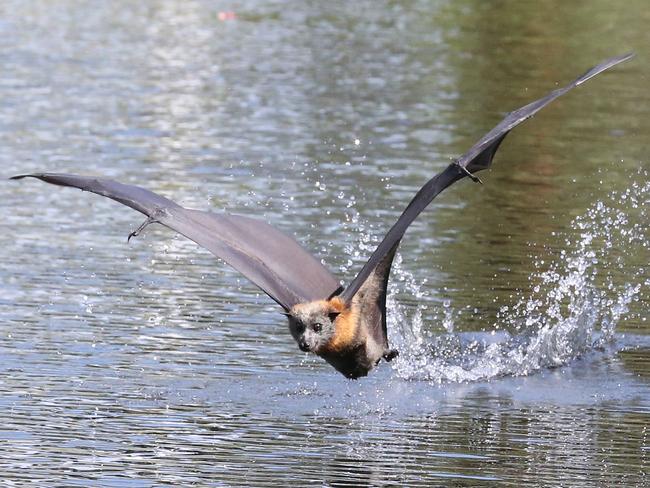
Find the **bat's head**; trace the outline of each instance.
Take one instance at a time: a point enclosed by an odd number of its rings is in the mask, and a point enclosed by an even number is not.
[[[335,333],[335,321],[340,312],[339,308],[330,301],[321,300],[299,304],[293,307],[288,314],[290,332],[301,350],[307,352],[307,351],[316,353],[330,342]]]

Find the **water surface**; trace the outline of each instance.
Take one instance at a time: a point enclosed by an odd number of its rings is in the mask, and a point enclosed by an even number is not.
[[[0,159],[3,176],[41,170],[102,175],[147,187],[190,207],[235,212],[267,220],[312,249],[340,279],[349,280],[418,188],[513,109],[570,80],[604,58],[634,50],[638,57],[570,93],[508,136],[481,187],[464,180],[445,192],[412,226],[400,250],[391,285],[389,334],[403,355],[360,381],[347,381],[319,359],[299,353],[275,304],[239,275],[190,242],[154,226],[127,245],[125,236],[142,222],[139,215],[105,199],[32,181],[2,183],[0,206],[0,471],[6,485],[125,486],[495,486],[645,486],[648,473],[650,394],[648,175],[648,12],[644,2],[590,2],[589,6],[552,2],[415,1],[307,2],[146,2],[8,1],[0,4]],[[219,11],[235,11],[235,20],[219,21]]]

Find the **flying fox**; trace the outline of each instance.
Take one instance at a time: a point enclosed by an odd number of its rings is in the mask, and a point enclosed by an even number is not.
[[[393,258],[407,228],[438,194],[457,181],[467,177],[476,182],[481,182],[475,173],[489,168],[497,150],[509,132],[560,96],[606,70],[631,58],[633,53],[607,59],[565,86],[554,90],[547,95],[507,114],[500,122],[465,153],[428,181],[417,193],[351,282],[345,287],[310,253],[295,240],[262,221],[250,217],[184,208],[167,198],[143,188],[98,177],[51,173],[24,174],[11,177],[17,179],[32,177],[55,185],[73,187],[107,197],[142,213],[147,217],[143,224],[129,235],[128,239],[138,235],[146,226],[155,223],[161,224],[185,236],[223,260],[255,284],[279,305],[288,319],[289,330],[301,350],[317,354],[348,378],[355,379],[365,376],[382,360],[390,361],[399,354],[389,346],[386,323],[386,294]]]

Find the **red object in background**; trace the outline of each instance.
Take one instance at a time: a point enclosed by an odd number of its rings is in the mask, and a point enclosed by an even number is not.
[[[218,19],[221,21],[233,20],[237,18],[235,12],[231,11],[220,11],[218,14]]]

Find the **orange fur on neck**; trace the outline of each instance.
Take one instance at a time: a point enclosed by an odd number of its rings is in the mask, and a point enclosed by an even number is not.
[[[330,353],[336,353],[344,350],[351,346],[357,334],[359,319],[359,314],[355,307],[349,307],[340,297],[335,297],[327,302],[333,312],[338,312],[339,314],[334,323],[335,327],[335,332],[333,337],[323,349],[323,352]]]

